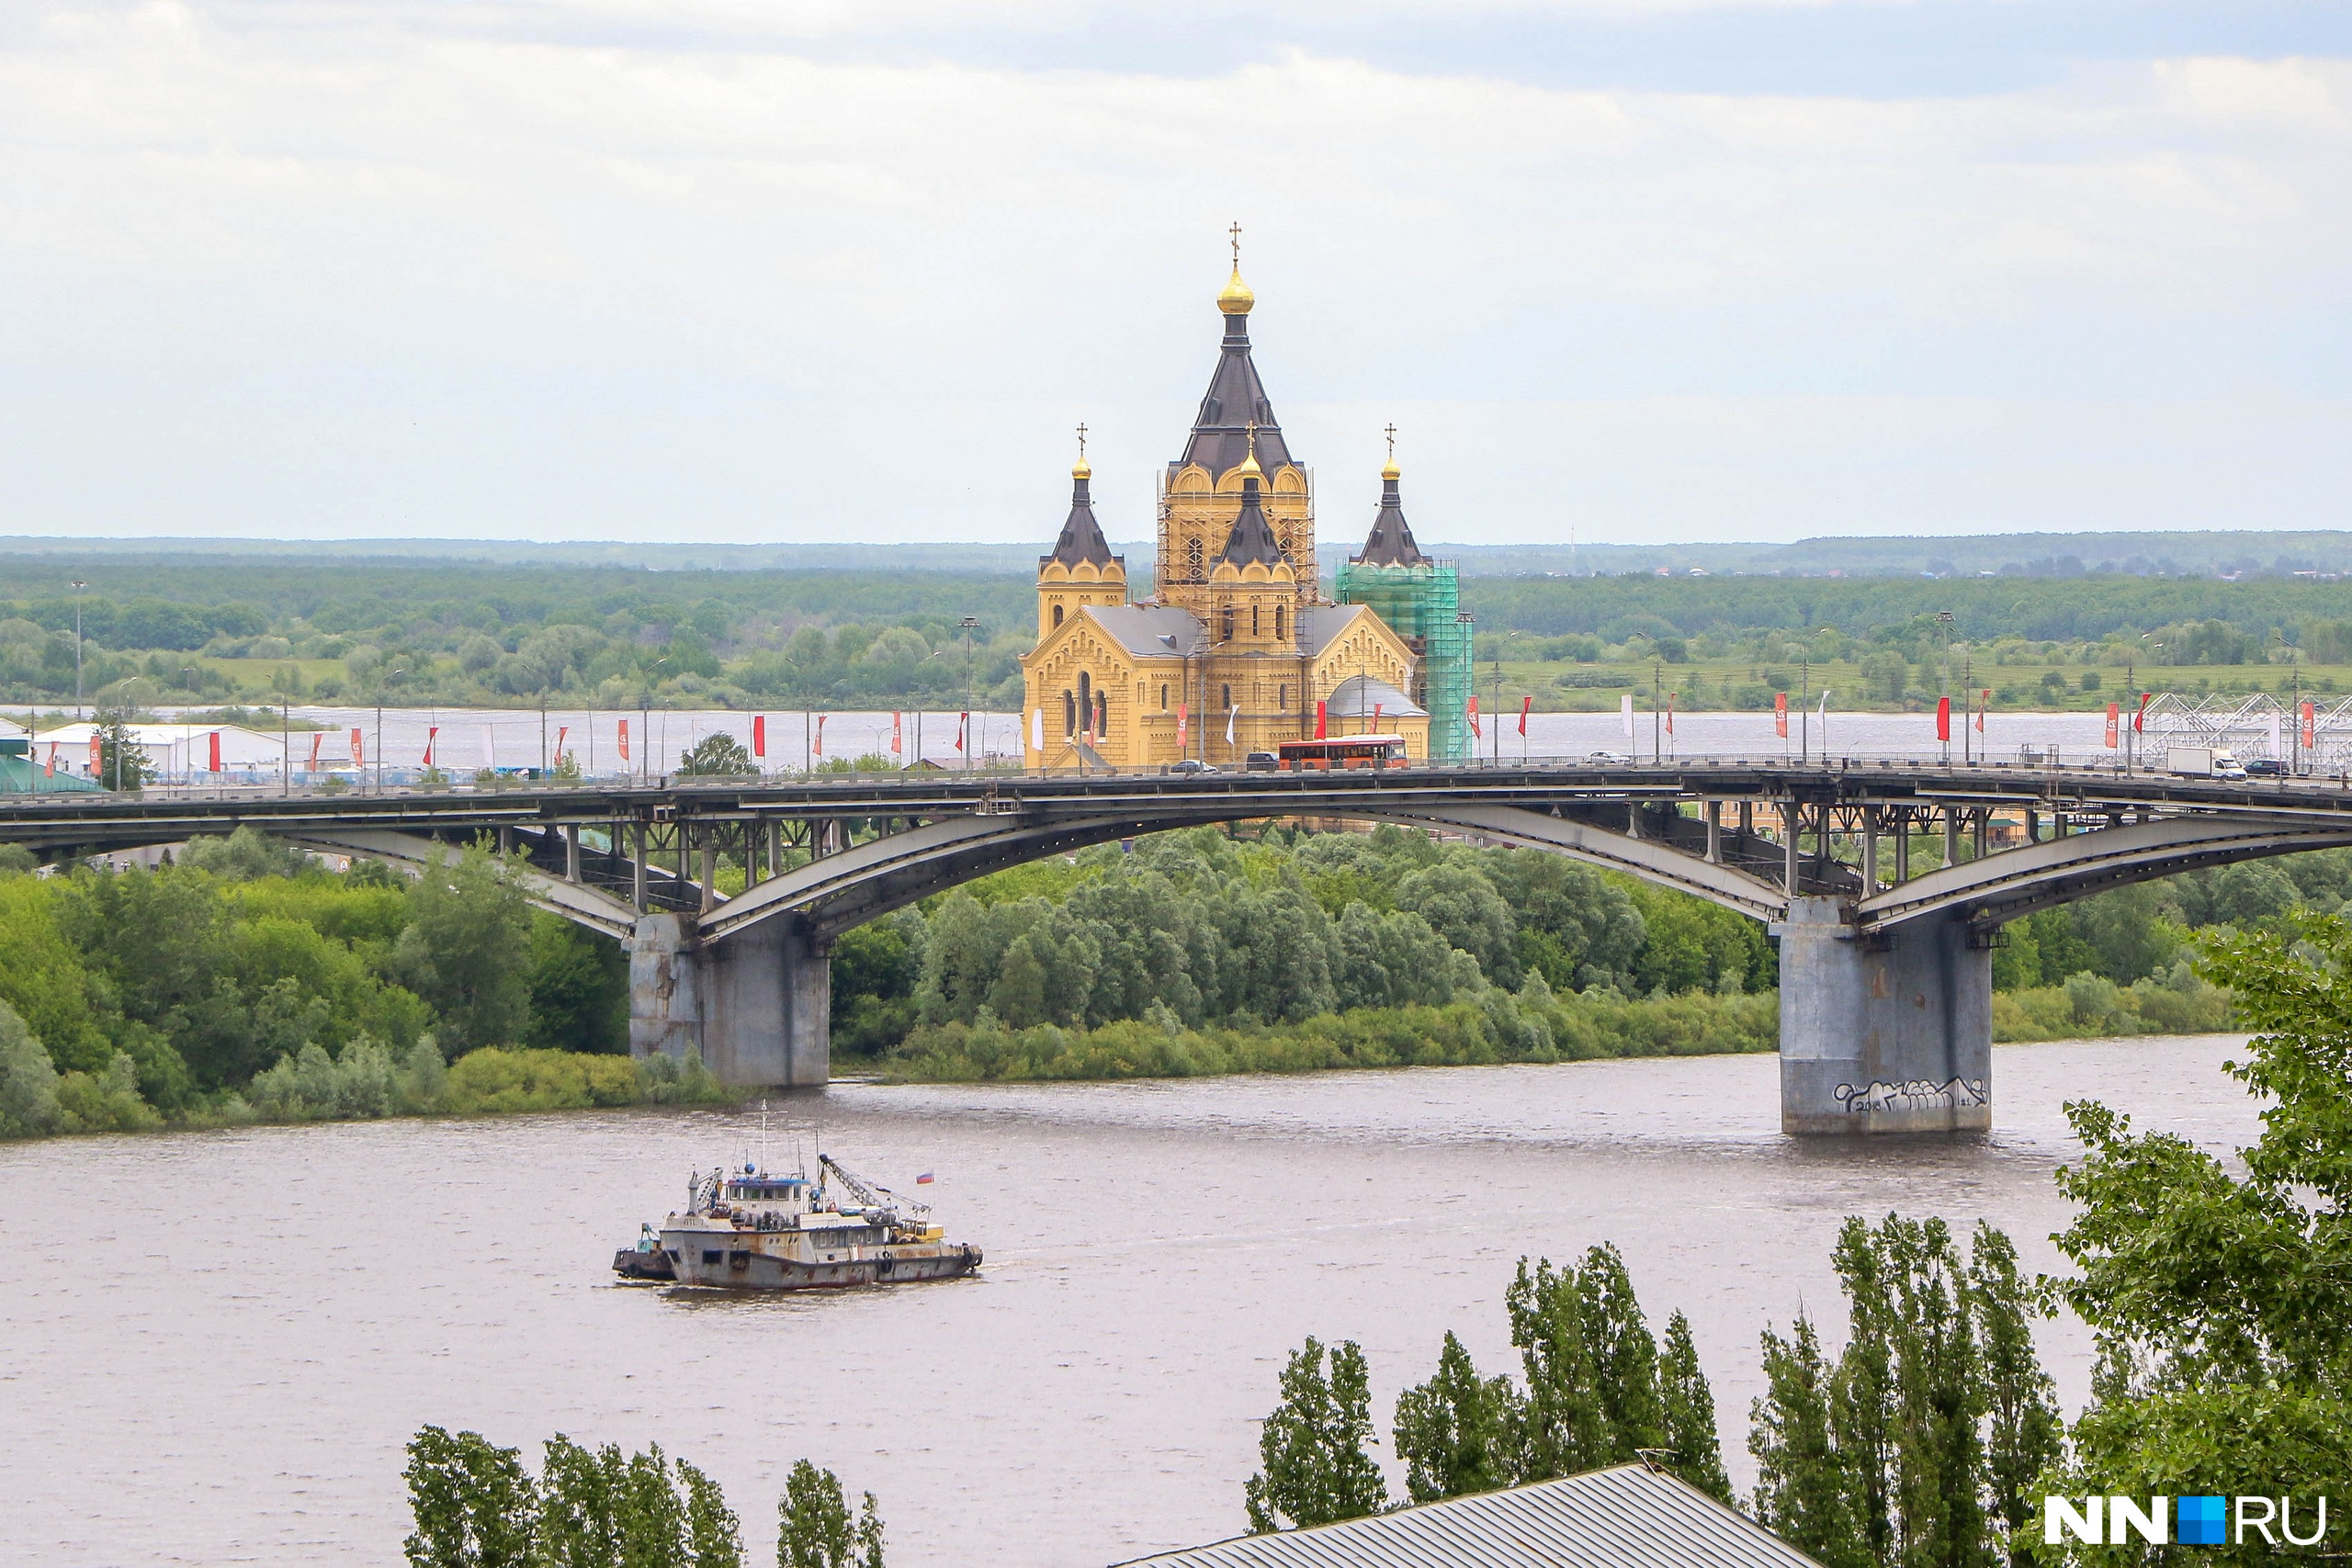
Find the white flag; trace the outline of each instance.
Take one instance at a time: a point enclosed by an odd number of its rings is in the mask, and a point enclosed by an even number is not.
[[[1631,694],[1621,695],[1621,728],[1623,735],[1630,739],[1634,735],[1634,699]]]
[[[1044,749],[1044,720],[1043,708],[1033,708],[1030,738],[1032,749],[1041,752]]]
[[[1818,720],[1821,740],[1826,752],[1827,738],[1826,728],[1826,711],[1831,693],[1826,687],[1819,705]]]
[[[1228,718],[1225,739],[1229,748],[1235,744],[1235,721],[1238,715],[1238,704],[1229,708]]]
[[[495,768],[493,728],[486,724],[481,727],[481,756],[482,766],[486,769]]]

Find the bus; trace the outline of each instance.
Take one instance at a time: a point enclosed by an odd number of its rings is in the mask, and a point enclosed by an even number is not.
[[[1370,734],[1280,742],[1277,750],[1277,768],[1282,771],[1403,767],[1408,765],[1406,738],[1396,734]]]

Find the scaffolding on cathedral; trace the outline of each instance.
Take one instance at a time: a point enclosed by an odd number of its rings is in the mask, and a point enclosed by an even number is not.
[[[1430,761],[1459,761],[1473,754],[1466,710],[1472,684],[1472,622],[1459,611],[1458,569],[1450,560],[1414,565],[1384,565],[1351,559],[1339,564],[1336,584],[1338,603],[1365,605],[1412,647],[1419,662],[1413,699],[1430,714]]]

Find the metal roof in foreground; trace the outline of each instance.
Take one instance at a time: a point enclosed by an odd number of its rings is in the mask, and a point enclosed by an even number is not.
[[[1247,1537],[1134,1561],[1121,1568],[1819,1568],[1817,1562],[1739,1514],[1670,1475],[1632,1464],[1493,1493],[1454,1499],[1307,1529]]]

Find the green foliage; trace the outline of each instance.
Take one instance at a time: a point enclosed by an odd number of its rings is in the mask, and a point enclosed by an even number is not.
[[[525,1042],[533,1047],[611,1054],[628,1052],[628,959],[618,942],[541,909],[529,915],[527,999],[529,1021]]]
[[[2264,1101],[2262,1135],[2231,1165],[2176,1134],[2133,1132],[2129,1119],[2095,1101],[2070,1102],[2066,1113],[2086,1151],[2080,1165],[2060,1169],[2060,1189],[2080,1210],[2057,1242],[2080,1272],[2057,1283],[2064,1299],[2095,1331],[2101,1357],[2093,1405],[2075,1427],[2074,1466],[2049,1486],[2058,1492],[2325,1494],[2341,1498],[2352,1486],[2352,1296],[2340,1284],[2352,1261],[2352,924],[2330,916],[2301,918],[2285,933],[2219,932],[2206,937],[2205,973],[2234,993],[2242,1017],[2258,1032],[2228,1071]],[[2215,1562],[2254,1562],[2258,1547],[2214,1549]]]
[[[682,755],[678,771],[686,775],[707,776],[752,775],[761,771],[746,747],[732,735],[720,732],[707,736]]]
[[[454,1114],[503,1112],[626,1105],[639,1098],[637,1064],[625,1057],[582,1055],[561,1051],[486,1047],[460,1056],[449,1067],[440,1109]]]
[[[407,1445],[408,1462],[404,1470],[415,1529],[402,1543],[410,1568],[524,1568],[531,1562],[537,1512],[536,1490],[514,1449],[499,1449],[474,1431],[452,1435],[437,1426],[425,1426]]]
[[[117,1052],[102,1073],[74,1071],[62,1075],[56,1082],[56,1097],[64,1131],[95,1133],[144,1130],[158,1125],[162,1119],[141,1094],[140,1077],[134,1061],[127,1053]]]
[[[859,1518],[853,1524],[838,1476],[803,1458],[793,1466],[778,1506],[779,1525],[778,1568],[883,1568],[883,1530],[874,1493],[865,1493]]]
[[[1367,1368],[1359,1345],[1346,1340],[1330,1352],[1329,1377],[1324,1371],[1325,1348],[1311,1336],[1289,1359],[1280,1379],[1282,1400],[1262,1424],[1261,1438],[1261,1473],[1253,1474],[1244,1485],[1247,1513],[1253,1534],[1322,1524],[1377,1513],[1387,1506],[1386,1487],[1377,1462],[1366,1450],[1373,1438]]]
[[[153,772],[153,764],[129,729],[127,714],[110,711],[98,716],[95,728],[101,748],[96,781],[107,790],[129,792],[141,789]]]
[[[524,1468],[516,1450],[497,1448],[475,1433],[450,1434],[428,1425],[409,1443],[406,1474],[416,1529],[404,1544],[413,1568],[488,1568],[493,1564],[535,1568],[741,1568],[741,1529],[715,1483],[692,1465],[666,1459],[658,1445],[628,1457],[612,1444],[592,1451],[559,1433],[546,1442],[541,1472],[536,1483]]]
[[[1408,1496],[1414,1505],[1496,1490],[1514,1483],[1512,1428],[1517,1416],[1518,1399],[1508,1377],[1482,1378],[1454,1333],[1446,1332],[1436,1369],[1429,1382],[1407,1389],[1397,1402],[1394,1427],[1395,1451],[1408,1464]]]
[[[1966,1262],[1941,1220],[1913,1221],[1892,1215],[1877,1228],[1849,1217],[1834,1257],[1851,1322],[1849,1345],[1834,1365],[1825,1357],[1811,1322],[1801,1314],[1787,1340],[1767,1328],[1763,1336],[1767,1392],[1753,1406],[1749,1449],[1759,1463],[1756,1517],[1832,1568],[1896,1568],[1897,1564],[1986,1565],[2002,1558],[2016,1525],[2028,1517],[2035,1478],[2059,1456],[2061,1428],[2049,1380],[2038,1363],[2027,1326],[2031,1303],[2007,1236],[1981,1224]]]
[[[250,825],[240,826],[227,838],[198,838],[188,842],[179,863],[187,868],[203,871],[228,881],[249,881],[265,877],[292,878],[300,876],[310,866],[309,858],[301,850],[275,836],[263,833]]]
[[[44,1135],[61,1130],[64,1119],[58,1097],[58,1076],[46,1049],[34,1037],[14,1008],[0,999],[0,1140]]]
[[[408,892],[407,921],[391,953],[391,972],[435,1010],[445,1048],[453,1057],[481,1045],[513,1043],[526,1035],[529,1021],[531,910],[520,888],[490,851],[478,845],[467,848],[456,862],[419,875]]]
[[[1052,1024],[1012,1030],[984,1009],[973,1022],[918,1026],[881,1064],[888,1077],[904,1081],[1030,1080],[1206,1076],[1224,1073],[1557,1061],[1617,1056],[1703,1055],[1777,1048],[1779,1009],[1775,996],[1696,996],[1629,1001],[1610,992],[1551,998],[1532,977],[1520,998],[1492,989],[1480,1000],[1321,1014],[1295,1024],[1187,1028],[1170,1008],[1144,1019],[1076,1030]]]

